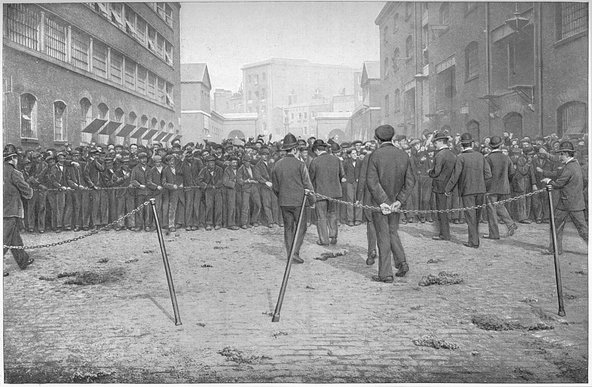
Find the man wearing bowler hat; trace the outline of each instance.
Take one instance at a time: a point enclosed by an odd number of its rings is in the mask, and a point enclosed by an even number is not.
[[[304,162],[300,161],[296,158],[298,151],[298,143],[296,137],[289,132],[284,138],[281,150],[288,152],[285,157],[276,162],[271,174],[272,188],[277,196],[284,224],[284,242],[288,255],[293,242],[294,246],[293,262],[298,263],[304,263],[299,254],[307,227],[306,210],[302,215],[302,219],[298,235],[296,235],[296,227],[300,215],[302,202],[305,194],[313,191],[313,186],[309,176],[308,170]],[[314,203],[314,196],[309,196],[307,200],[309,204]]]
[[[372,205],[380,206],[382,213],[373,212],[372,216],[378,238],[379,261],[378,276],[373,277],[374,281],[390,283],[394,281],[391,259],[392,254],[398,271],[395,275],[399,277],[405,276],[409,269],[404,250],[398,232],[401,205],[406,202],[413,188],[415,182],[411,169],[410,159],[406,152],[394,146],[392,140],[394,133],[394,128],[389,125],[381,125],[375,129],[375,138],[379,144],[378,148],[369,156],[368,165],[366,176],[367,186],[372,198]]]
[[[428,174],[432,179],[432,191],[435,196],[437,210],[447,210],[447,198],[445,194],[445,188],[453,172],[456,160],[456,156],[450,149],[448,145],[449,138],[444,132],[439,132],[434,135],[433,141],[437,149],[434,159],[434,164],[433,169],[429,170]],[[439,228],[439,235],[433,237],[434,240],[451,240],[448,213],[444,212],[437,213]]]
[[[507,227],[507,237],[512,236],[518,227],[512,218],[511,218],[505,205],[500,205],[494,206],[494,202],[508,198],[511,192],[510,187],[510,182],[514,175],[514,166],[509,156],[502,153],[500,148],[504,141],[498,136],[492,136],[490,142],[490,148],[493,150],[484,158],[491,169],[491,178],[486,179],[487,199],[487,214],[489,229],[489,234],[483,237],[487,239],[500,239],[498,220],[498,215]]]
[[[575,150],[573,144],[568,141],[562,141],[557,152],[559,155],[559,160],[564,165],[559,175],[556,179],[545,178],[540,181],[551,185],[560,192],[559,202],[555,210],[555,217],[557,240],[557,254],[563,254],[562,241],[563,230],[569,216],[574,224],[580,237],[587,243],[588,241],[588,227],[584,216],[585,204],[585,199],[583,193],[583,178],[582,169],[579,163],[574,156]],[[552,240],[547,250],[542,251],[543,254],[553,254]]]
[[[458,184],[458,192],[462,199],[462,203],[463,207],[482,206],[486,189],[485,180],[491,178],[491,171],[489,165],[485,160],[482,154],[473,150],[473,141],[470,133],[463,133],[460,137],[460,142],[462,149],[461,153],[456,157],[455,165],[453,173],[445,188],[446,195],[450,196],[454,187]],[[465,217],[468,227],[468,242],[463,245],[467,247],[478,248],[479,244],[478,228],[481,210],[467,209],[465,212]]]
[[[20,234],[20,227],[24,214],[24,206],[21,198],[30,199],[33,195],[33,190],[25,181],[22,173],[16,169],[18,164],[18,154],[5,148],[4,153],[4,167],[3,172],[4,176],[3,185],[3,239],[4,245],[13,246],[23,246],[23,242]],[[14,258],[21,269],[24,269],[34,261],[23,249],[11,249]],[[8,271],[4,271],[4,276],[8,275]],[[9,249],[4,248],[4,255]]]

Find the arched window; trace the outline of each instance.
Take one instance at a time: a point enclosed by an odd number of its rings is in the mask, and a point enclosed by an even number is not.
[[[81,142],[86,143],[90,143],[91,140],[93,136],[89,133],[82,132],[93,120],[92,105],[88,98],[82,98],[80,101],[81,116],[80,117]]]
[[[513,133],[513,138],[522,138],[522,126],[523,122],[522,115],[516,112],[511,112],[505,115],[503,119],[504,125],[504,131],[509,133]]]
[[[471,134],[471,136],[475,139],[479,139],[480,137],[480,127],[479,123],[475,120],[471,120],[467,122],[466,127],[466,131]]]
[[[98,106],[98,114],[97,118],[104,120],[109,120],[109,109],[107,105],[103,103],[100,103]]]
[[[400,53],[399,48],[396,48],[393,55],[392,62],[393,71],[396,72],[399,70]]]
[[[36,97],[29,93],[25,93],[20,96],[20,108],[21,116],[20,120],[21,124],[21,138],[37,138],[37,101]]]
[[[146,115],[142,115],[140,121],[140,127],[147,127],[148,123],[148,117]]]
[[[157,129],[158,122],[156,118],[153,118],[151,121],[150,125],[150,129]]]
[[[122,109],[120,108],[116,108],[115,113],[114,121],[119,122],[123,122],[124,113]]]
[[[450,4],[446,2],[445,2],[440,6],[439,15],[439,24],[444,25],[449,25],[450,23]]]
[[[66,104],[62,101],[56,101],[53,103],[54,121],[54,141],[65,141],[66,139]]]
[[[395,112],[399,112],[400,110],[401,101],[400,100],[400,90],[398,89],[396,89],[394,93],[394,110]]]
[[[168,127],[168,132],[171,133],[175,133],[175,128],[173,123],[171,122],[169,122]]]
[[[473,41],[468,44],[465,49],[465,80],[469,80],[474,78],[479,75],[479,67],[478,44],[476,41]]]
[[[161,120],[160,123],[160,130],[163,131],[165,130],[166,126],[166,124],[164,120]]]
[[[384,61],[384,66],[383,64],[384,72],[384,77],[385,79],[388,78],[389,74],[389,60],[388,56],[385,56]]]
[[[413,39],[411,35],[409,35],[406,40],[406,57],[409,59],[413,58]]]
[[[572,134],[585,133],[587,130],[587,107],[585,103],[577,101],[571,101],[560,106],[557,111],[557,122],[558,126],[557,133],[559,137],[561,137],[566,134]]]
[[[127,123],[133,125],[135,125],[136,124],[137,116],[135,113],[136,112],[131,111],[128,116],[128,120]]]

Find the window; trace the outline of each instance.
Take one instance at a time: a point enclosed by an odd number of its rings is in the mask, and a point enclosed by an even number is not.
[[[83,98],[80,100],[81,116],[81,130],[82,130],[88,126],[92,121],[93,120],[92,115],[92,106],[90,102],[87,98]]]
[[[136,26],[136,14],[130,7],[126,5],[125,8],[125,25],[126,33],[127,33],[135,37],[137,37]]]
[[[389,97],[388,93],[384,98],[384,116],[387,117],[389,116],[390,104]]]
[[[36,97],[29,93],[21,94],[20,101],[21,109],[21,138],[37,138],[37,101]]]
[[[398,26],[399,20],[398,22],[399,16],[398,12],[397,14],[394,15],[393,22],[393,34],[395,34],[398,30]]]
[[[158,101],[163,104],[167,103],[166,102],[166,98],[165,81],[162,79],[158,78],[157,87],[158,85]]]
[[[478,122],[474,120],[469,120],[471,121],[467,122],[466,127],[467,132],[471,134],[473,138],[480,138],[480,126]]]
[[[156,31],[152,27],[148,26],[147,45],[148,48],[153,51],[156,51],[156,43],[157,35]]]
[[[398,89],[396,89],[394,95],[394,110],[395,112],[399,112],[401,103],[400,102],[400,90]]]
[[[13,42],[37,51],[39,47],[39,37],[38,33],[41,17],[39,10],[35,7],[25,4],[8,4],[6,8],[6,27],[8,39]]]
[[[385,43],[385,45],[388,41],[388,26],[384,26],[383,31],[383,43]]]
[[[124,27],[123,17],[122,19],[123,11],[123,4],[121,3],[108,3],[110,7],[110,20],[115,24],[120,27]]]
[[[429,25],[427,24],[423,26],[422,31],[422,55],[423,61],[422,63],[424,66],[429,64],[429,53],[428,46],[430,42],[429,29]]]
[[[163,2],[156,2],[156,9],[157,13],[160,17],[164,19],[165,17],[165,3]]]
[[[513,133],[515,138],[522,138],[523,120],[522,115],[516,112],[511,112],[505,115],[503,119],[504,127],[504,131],[509,133]]]
[[[131,60],[126,58],[125,63],[125,80],[124,85],[128,88],[132,90],[136,90],[136,63]]]
[[[386,57],[384,59],[384,66],[383,64],[384,72],[384,77],[385,79],[388,78],[389,74],[389,70],[388,67],[389,63],[389,59],[390,58]]]
[[[80,69],[88,71],[89,69],[89,56],[90,38],[72,27],[71,34],[71,63],[76,67]]]
[[[100,103],[98,106],[98,114],[97,118],[104,120],[109,120],[109,109],[107,105],[103,103]]]
[[[150,129],[157,129],[158,122],[156,118],[152,117],[154,118],[152,119],[150,125]]]
[[[556,4],[556,30],[557,40],[561,40],[585,31],[587,30],[588,22],[588,4],[585,2],[580,3],[572,2],[565,2]]]
[[[106,78],[107,76],[107,47],[103,44],[97,41],[93,41],[93,73],[101,77]]]
[[[442,90],[445,98],[453,98],[456,94],[455,66],[453,66],[448,69],[440,73],[439,76],[443,82],[443,86]]]
[[[171,122],[169,122],[168,127],[168,132],[173,133],[174,133],[174,124]]]
[[[115,51],[111,49],[111,61],[110,65],[111,67],[111,71],[110,76],[112,81],[116,82],[118,84],[122,84],[123,61],[123,56]]]
[[[166,42],[165,49],[165,59],[168,64],[173,65],[173,45],[168,42]]]
[[[399,70],[400,52],[398,48],[397,47],[394,51],[394,53],[392,59],[392,67],[394,72],[396,72]]]
[[[173,10],[167,3],[165,6],[165,21],[172,29],[173,25]]]
[[[472,41],[474,42],[469,43],[465,49],[465,80],[469,80],[473,79],[479,75],[479,65],[478,46],[478,42]]]
[[[141,66],[139,64],[137,67],[137,91],[143,95],[146,95],[147,87],[146,88],[147,76],[147,70]]]
[[[413,57],[413,39],[411,35],[409,35],[406,40],[406,56],[407,60],[411,60]]]
[[[160,130],[163,131],[166,129],[166,124],[164,120],[161,120],[160,123]]]
[[[561,137],[566,134],[572,134],[587,133],[587,110],[585,102],[571,101],[560,106],[557,112],[557,116],[558,130],[557,134]]]
[[[145,20],[139,16],[137,16],[136,19],[136,37],[142,44],[146,45],[147,43],[147,24]]]
[[[149,72],[148,73],[148,77],[147,96],[151,99],[156,100],[156,88],[157,78],[153,73]]]
[[[62,61],[66,61],[66,45],[67,27],[56,20],[48,14],[46,14],[45,21],[45,29],[44,33],[45,43],[45,53],[52,57]]]
[[[122,123],[123,121],[124,113],[122,109],[120,108],[116,108],[115,110],[115,114],[114,121]]]
[[[157,34],[156,41],[157,43],[156,52],[160,58],[165,59],[165,40],[163,36],[159,34]]]
[[[440,6],[439,15],[439,24],[442,25],[449,25],[450,23],[450,4],[446,2]]]
[[[169,83],[167,83],[166,86],[166,104],[172,107],[174,107],[174,102],[172,97],[173,93],[173,85]]]
[[[65,112],[66,110],[66,104],[62,101],[56,101],[53,103],[54,111],[54,141],[66,141],[66,122],[65,124],[66,116]]]

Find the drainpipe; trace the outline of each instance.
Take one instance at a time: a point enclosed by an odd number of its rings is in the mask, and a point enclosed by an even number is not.
[[[486,40],[485,49],[486,73],[487,82],[486,89],[486,95],[491,95],[491,68],[490,37],[490,7],[489,2],[485,2],[485,31],[486,35],[485,40]],[[490,135],[492,134],[491,125],[492,125],[491,112],[491,107],[488,101],[488,116],[487,114],[488,122],[488,130]]]
[[[534,57],[535,78],[534,82],[536,95],[537,122],[540,135],[544,137],[544,125],[543,102],[543,66],[542,43],[542,4],[539,2],[533,4],[534,16],[533,14],[534,22],[534,38],[535,40],[534,45],[535,59]]]

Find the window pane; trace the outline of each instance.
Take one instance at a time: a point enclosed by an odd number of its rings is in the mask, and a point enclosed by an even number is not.
[[[126,58],[125,67],[125,86],[133,90],[135,90],[136,84],[136,63],[131,60]]]
[[[159,102],[164,104],[166,103],[165,94],[165,81],[159,78],[158,81],[158,100]]]
[[[107,50],[106,46],[94,40],[93,45],[93,71],[95,74],[105,78],[107,77]]]
[[[9,40],[34,50],[38,50],[38,32],[41,16],[37,8],[23,4],[11,4],[6,7],[7,12],[6,17],[6,27]]]
[[[65,115],[66,105],[60,101],[56,101],[54,104],[54,141],[65,141]]]
[[[147,70],[142,67],[142,66],[138,65],[138,70],[137,87],[137,91],[144,95],[146,94],[146,86]]]
[[[21,137],[28,138],[37,138],[37,102],[35,97],[30,94],[22,94],[21,97]]]
[[[112,50],[111,53],[111,80],[119,84],[123,83],[122,82],[122,75],[123,57],[122,55]]]
[[[84,70],[88,70],[89,56],[89,51],[90,41],[89,37],[74,29],[72,29],[71,34],[71,48],[72,64],[76,67]]]
[[[155,100],[156,98],[156,81],[157,79],[155,75],[151,73],[148,73],[148,80],[147,93],[148,97]]]
[[[50,56],[63,61],[66,61],[66,26],[56,20],[48,14],[46,14],[45,23],[45,52]]]
[[[587,30],[588,23],[587,18],[587,14],[588,8],[587,3],[575,3],[561,3],[561,39],[566,38]]]
[[[137,18],[136,31],[137,37],[140,42],[144,44],[146,44],[146,32],[147,24],[145,20],[138,16]]]

